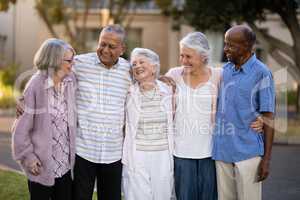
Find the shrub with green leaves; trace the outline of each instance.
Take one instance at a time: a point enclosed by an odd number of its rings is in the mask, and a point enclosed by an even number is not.
[[[16,102],[14,94],[13,86],[15,81],[16,80],[19,68],[19,65],[15,64],[10,64],[0,71],[0,109],[4,109],[11,108],[15,106]]]
[[[7,86],[13,86],[15,81],[17,77],[20,66],[17,64],[10,64],[0,71],[0,79],[1,83]]]
[[[11,108],[15,106],[16,104],[16,102],[14,94],[13,87],[11,86],[7,86],[0,82],[0,108],[3,109]]]

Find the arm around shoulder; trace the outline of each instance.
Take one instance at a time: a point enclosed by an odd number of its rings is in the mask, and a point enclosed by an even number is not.
[[[181,77],[183,71],[183,67],[173,67],[175,68],[170,68],[166,74],[164,75],[171,78],[175,81],[180,77]]]

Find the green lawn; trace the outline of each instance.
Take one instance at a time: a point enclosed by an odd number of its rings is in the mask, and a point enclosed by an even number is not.
[[[24,175],[19,174],[14,172],[0,170],[0,199],[3,200],[29,200],[29,195],[27,187],[27,180]]]
[[[0,171],[0,200],[29,200],[29,194],[27,184],[27,180],[25,176],[24,175],[9,171],[1,170]],[[93,200],[97,200],[96,193],[95,193],[93,197]]]

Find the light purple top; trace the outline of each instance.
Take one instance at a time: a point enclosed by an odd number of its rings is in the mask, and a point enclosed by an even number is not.
[[[58,85],[58,91],[54,87],[53,81],[51,79],[49,84],[50,94],[50,106],[51,124],[53,132],[52,143],[52,157],[54,162],[54,166],[53,171],[55,177],[61,177],[65,174],[70,170],[70,149],[69,132],[67,118],[67,102],[64,96],[64,91],[66,87],[66,82],[71,79],[65,78],[63,82]]]
[[[24,98],[24,112],[15,122],[12,129],[13,134],[12,137],[12,142],[13,156],[15,160],[19,161],[21,166],[28,177],[29,180],[48,186],[54,185],[55,176],[53,172],[54,164],[52,156],[53,150],[52,144],[53,130],[51,123],[51,117],[49,109],[49,100],[50,94],[47,80],[48,78],[44,72],[39,71],[34,74],[28,83],[23,94]],[[66,83],[66,87],[64,93],[64,99],[66,100],[68,113],[67,117],[67,121],[69,129],[70,151],[70,161],[71,167],[73,167],[75,158],[75,145],[76,123],[76,107],[74,99],[75,99],[76,80],[73,73],[68,76],[70,79]],[[28,169],[28,165],[35,160],[39,160],[42,165],[40,175],[35,176],[30,173]]]

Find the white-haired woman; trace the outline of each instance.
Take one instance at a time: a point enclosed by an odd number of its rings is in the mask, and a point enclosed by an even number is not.
[[[136,48],[132,51],[130,60],[132,67],[133,77],[136,83],[130,87],[126,105],[126,127],[122,161],[123,165],[123,187],[126,200],[168,200],[172,199],[173,185],[173,127],[172,96],[172,91],[170,87],[157,79],[159,73],[160,63],[159,56],[154,52],[148,49],[140,48]]]
[[[74,99],[75,95],[75,78],[71,72],[75,52],[71,46],[62,40],[56,39],[47,39],[41,46],[35,55],[34,60],[34,65],[38,70],[30,79],[23,93],[24,101],[24,112],[19,116],[14,125],[12,140],[13,156],[20,164],[28,178],[28,186],[31,200],[71,200],[72,189],[71,171],[74,164],[75,152],[75,136],[76,120]]]
[[[213,138],[212,131],[214,127],[214,122],[216,110],[216,104],[219,86],[222,72],[220,68],[214,68],[208,65],[210,57],[210,50],[207,38],[202,32],[192,32],[185,36],[180,42],[180,59],[181,67],[172,68],[166,75],[174,80],[176,84],[176,99],[175,101],[176,107],[174,123],[175,124],[174,145],[174,160],[175,188],[177,200],[217,200],[217,187],[215,163],[212,159]],[[259,131],[262,127],[262,123],[258,120],[252,123],[253,127]]]

